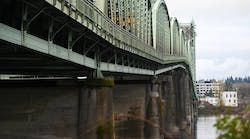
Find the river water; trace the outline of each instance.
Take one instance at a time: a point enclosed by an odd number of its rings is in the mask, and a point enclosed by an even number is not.
[[[197,129],[197,139],[216,139],[217,135],[216,133],[216,129],[213,125],[215,124],[217,117],[215,116],[201,116],[198,118]]]

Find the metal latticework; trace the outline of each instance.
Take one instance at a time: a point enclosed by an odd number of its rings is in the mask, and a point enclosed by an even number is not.
[[[161,4],[158,9],[157,16],[156,22],[156,44],[155,42],[156,46],[155,46],[161,53],[162,51],[165,56],[165,54],[169,55],[170,53],[170,34],[169,19],[167,13],[167,11],[164,5],[162,4]]]

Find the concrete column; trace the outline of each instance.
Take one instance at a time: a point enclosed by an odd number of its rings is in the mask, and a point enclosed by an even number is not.
[[[188,133],[191,135],[192,129],[192,106],[193,108],[192,103],[192,93],[190,89],[190,83],[189,85],[190,79],[190,78],[188,74],[186,72],[184,75],[184,84],[185,90],[184,88],[185,94],[184,92],[185,96],[185,101],[186,117],[186,121]]]
[[[114,102],[115,124],[115,131],[116,139],[145,139],[144,136],[144,124],[147,120],[145,118],[145,107],[147,103],[147,99],[145,99],[147,89],[146,84],[138,84],[128,82],[126,83],[120,84],[116,84],[114,88]]]
[[[164,75],[161,77],[162,83],[162,98],[165,102],[165,109],[163,121],[164,123],[162,127],[164,127],[164,137],[169,138],[174,138],[187,139],[192,138],[195,136],[193,134],[194,130],[193,126],[195,122],[194,121],[193,114],[192,109],[193,111],[193,99],[192,84],[190,84],[191,78],[190,80],[189,74],[182,70],[176,70],[178,71],[173,71],[168,74],[169,75]]]
[[[192,131],[193,131],[193,136],[194,134],[193,138],[196,139],[197,137],[197,131],[196,133],[197,129],[198,113],[198,107],[199,103],[198,105],[198,100],[196,100],[192,102],[195,103],[195,107],[193,107],[194,109],[194,116],[195,114],[194,119],[193,125],[194,127]]]
[[[112,89],[110,88],[105,87],[103,88],[99,88],[97,92],[97,117],[98,123],[97,132],[98,138],[96,139],[114,139],[114,125],[113,108],[113,98]]]
[[[194,94],[192,87],[192,83],[191,79],[189,75],[187,75],[187,89],[189,93],[188,95],[189,99],[189,101],[187,102],[189,102],[188,106],[189,106],[187,119],[189,123],[188,123],[190,127],[190,132],[193,139],[194,137],[194,133],[197,131],[194,131],[194,127],[195,123],[194,118],[194,100],[193,102],[194,98],[194,96],[193,92]]]
[[[81,88],[81,92],[79,97],[79,108],[80,114],[78,115],[79,133],[79,139],[84,138],[96,139],[97,135],[96,137],[97,116],[97,105],[96,89],[90,88]]]
[[[190,96],[191,93],[189,83],[189,76],[185,71],[181,71],[180,75],[181,79],[181,88],[183,88],[181,93],[182,99],[181,97],[182,103],[181,102],[182,106],[181,120],[180,127],[180,132],[181,138],[187,139],[185,138],[191,138],[191,118],[191,114],[190,110],[192,106],[191,106],[190,102],[192,98]]]
[[[185,71],[182,71],[181,74],[182,88],[181,86],[182,90],[182,101],[183,99],[182,103],[183,101],[182,106],[183,111],[182,116],[183,121],[186,123],[187,117],[187,105],[188,99],[187,101],[187,96],[189,92],[187,92],[186,87],[186,75]]]
[[[176,115],[175,121],[177,126],[179,126],[181,122],[181,110],[182,112],[181,105],[182,101],[181,100],[180,87],[181,89],[180,84],[180,78],[179,73],[178,71],[174,71],[173,74],[173,79],[174,89],[175,99],[174,97],[175,101],[176,109],[176,113],[175,117]]]
[[[178,71],[174,71],[173,75],[174,85],[174,90],[176,97],[175,96],[176,104],[176,124],[178,128],[178,135],[177,133],[176,138],[186,139],[187,138],[186,129],[186,124],[187,126],[186,119],[186,99],[185,92],[186,94],[185,87],[185,82],[184,71],[180,70],[176,70]]]
[[[152,81],[151,88],[148,93],[149,97],[148,104],[146,112],[146,117],[147,121],[146,122],[146,126],[145,135],[146,139],[161,139],[160,132],[161,125],[160,122],[160,109],[161,101],[159,96],[160,94],[160,85],[159,80],[155,79]]]
[[[194,90],[192,88],[193,83],[194,82],[190,81],[190,89],[192,93],[192,128],[193,126],[192,132],[193,138],[196,139],[197,137],[196,131],[197,129],[198,112],[198,104],[199,106],[198,102],[199,103],[197,99],[195,99],[195,97],[193,93],[194,93]]]
[[[82,110],[80,118],[80,123],[82,123],[82,127],[80,132],[81,134],[80,139],[87,139],[85,138],[94,139],[113,139],[114,137],[114,127],[113,106],[113,99],[112,92],[113,80],[107,79],[91,79],[86,82],[87,87],[82,89],[82,95],[84,100],[82,101],[83,105],[81,106],[80,110]]]
[[[165,100],[165,104],[164,108],[165,112],[164,123],[163,134],[165,138],[173,138],[174,135],[178,133],[175,132],[177,132],[176,119],[176,103],[174,89],[173,76],[171,75],[164,75],[162,78],[163,83],[162,84],[162,99]]]

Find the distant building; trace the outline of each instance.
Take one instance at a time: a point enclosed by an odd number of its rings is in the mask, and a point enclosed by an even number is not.
[[[233,107],[238,107],[238,105],[237,92],[235,91],[225,91],[221,93],[221,99],[224,106]]]
[[[211,97],[207,96],[206,98],[205,96],[205,101],[213,105],[214,106],[218,106],[219,104],[219,98],[217,97]]]
[[[203,101],[206,96],[212,97],[219,98],[220,94],[219,96],[220,92],[222,92],[223,88],[223,82],[213,81],[209,81],[199,80],[201,81],[197,81],[196,84],[198,95],[201,101],[202,99]]]

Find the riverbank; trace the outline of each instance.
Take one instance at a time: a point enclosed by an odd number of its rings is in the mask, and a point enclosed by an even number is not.
[[[205,102],[204,107],[199,107],[198,112],[199,116],[219,115],[224,114],[231,114],[236,115],[241,113],[244,109],[245,108],[237,107],[227,107],[219,106],[219,107],[211,105],[211,104],[206,103]]]

